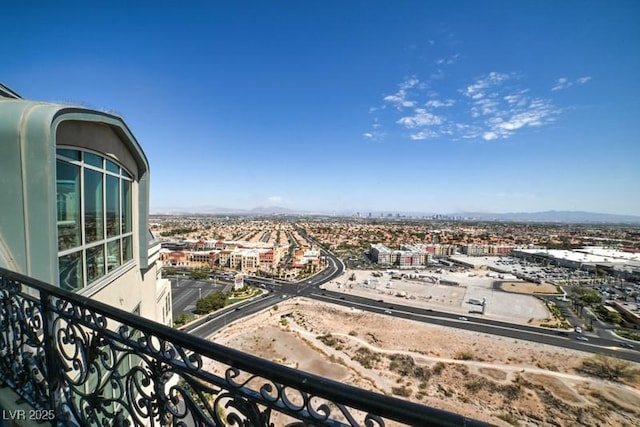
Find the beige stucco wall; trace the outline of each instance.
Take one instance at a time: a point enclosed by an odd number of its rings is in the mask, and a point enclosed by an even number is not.
[[[82,149],[88,149],[107,156],[124,166],[134,177],[132,188],[132,221],[134,225],[133,242],[133,264],[123,273],[114,277],[108,275],[94,284],[84,289],[80,293],[93,299],[126,311],[131,312],[139,305],[141,316],[162,322],[162,312],[157,300],[171,291],[162,287],[156,289],[156,268],[155,264],[145,271],[141,270],[139,234],[136,229],[140,223],[139,200],[141,195],[138,181],[139,173],[135,159],[125,144],[109,125],[96,122],[88,122],[72,120],[64,120],[57,126],[56,144],[63,146],[73,146]]]
[[[65,145],[76,146],[83,149],[90,149],[110,157],[121,164],[130,172],[131,172],[136,180],[139,176],[137,165],[132,155],[124,144],[113,130],[111,126],[101,123],[68,120],[60,123],[57,129],[56,140],[57,145]]]
[[[86,293],[91,289],[89,288],[83,293],[90,298],[126,311],[131,312],[139,305],[140,309],[140,316],[163,323],[162,312],[162,307],[157,304],[165,304],[164,298],[170,291],[170,287],[168,281],[161,286],[157,286],[156,279],[156,263],[154,266],[143,273],[138,269],[135,266],[99,289],[93,293]]]

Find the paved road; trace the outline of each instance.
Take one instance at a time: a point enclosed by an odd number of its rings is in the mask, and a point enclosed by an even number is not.
[[[640,363],[640,351],[619,347],[618,341],[589,335],[589,342],[575,340],[579,334],[570,332],[568,337],[560,336],[557,331],[525,325],[514,324],[465,315],[466,320],[460,320],[460,315],[414,307],[386,303],[336,292],[320,291],[307,296],[314,299],[381,314],[386,314],[411,320],[468,330],[486,334],[497,335],[578,350],[593,353],[602,353]]]
[[[216,290],[223,290],[230,285],[216,284],[210,281],[187,279],[170,279],[171,283],[172,300],[173,304],[172,309],[174,319],[181,313],[191,313],[195,308],[195,303],[198,299],[203,297]]]
[[[322,250],[328,261],[328,267],[322,272],[297,284],[275,281],[271,279],[250,278],[269,290],[268,294],[213,313],[204,318],[197,324],[187,329],[187,332],[206,338],[230,323],[274,305],[284,300],[298,296],[355,308],[375,313],[388,315],[428,323],[468,330],[479,333],[497,335],[594,353],[603,353],[640,363],[640,352],[635,349],[627,349],[620,346],[620,341],[605,335],[587,334],[589,342],[575,340],[578,334],[570,331],[566,337],[558,335],[558,331],[526,325],[515,324],[466,315],[466,320],[460,320],[460,315],[404,305],[366,298],[344,293],[320,290],[319,285],[335,279],[344,271],[344,264],[332,254]]]

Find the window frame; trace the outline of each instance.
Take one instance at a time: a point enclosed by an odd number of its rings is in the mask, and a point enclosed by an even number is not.
[[[134,238],[133,209],[134,211],[133,194],[134,182],[133,175],[120,163],[102,153],[75,146],[57,145],[56,150],[56,198],[57,194],[57,161],[65,162],[79,167],[79,191],[80,197],[79,210],[80,244],[63,250],[59,250],[59,221],[57,217],[58,248],[57,253],[59,286],[63,286],[60,280],[60,259],[71,254],[80,254],[82,281],[78,283],[70,289],[75,292],[81,292],[88,288],[92,288],[106,279],[116,278],[122,270],[127,269],[136,263],[133,252]],[[94,241],[87,242],[85,199],[85,170],[95,171],[101,175],[100,183],[101,187],[102,218],[101,222],[102,238]],[[118,233],[108,235],[107,192],[107,176],[116,177],[118,183],[117,218]],[[89,282],[87,252],[102,245],[102,273]],[[109,269],[109,245],[113,242],[119,242],[118,263]],[[85,153],[102,158],[101,168],[85,161]],[[73,152],[79,152],[79,159],[66,157]],[[118,166],[118,172],[112,171],[109,162]],[[131,226],[130,230],[125,232],[125,224],[127,220]],[[129,193],[125,194],[125,182],[129,183]],[[126,248],[129,241],[131,248]]]

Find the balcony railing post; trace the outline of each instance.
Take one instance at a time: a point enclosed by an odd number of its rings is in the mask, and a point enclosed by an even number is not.
[[[276,417],[283,416],[291,419],[291,426],[351,425],[374,425],[384,427],[387,419],[410,425],[484,425],[459,415],[371,392],[264,360],[249,354],[189,335],[149,320],[19,274],[0,268],[0,378],[28,403],[52,425],[123,426],[142,427],[150,425],[274,425]],[[206,364],[208,360],[215,362],[211,369]]]
[[[54,411],[56,420],[51,419],[52,425],[56,425],[57,423],[62,421],[62,406],[60,400],[60,392],[62,383],[61,378],[61,373],[57,361],[56,356],[54,324],[55,323],[53,307],[55,297],[43,290],[40,290],[40,301],[43,326],[43,346],[47,376],[48,387],[49,409]]]

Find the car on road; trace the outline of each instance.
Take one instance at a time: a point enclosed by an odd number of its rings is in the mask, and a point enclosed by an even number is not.
[[[458,320],[465,321],[466,321],[469,319],[463,316],[460,317],[458,317]]]
[[[385,310],[384,313],[387,314],[392,314],[392,311],[390,310]]]
[[[385,300],[379,299],[378,298],[377,302],[383,303],[384,301]]]
[[[342,296],[338,299],[343,300],[345,300],[345,298],[346,297]]]
[[[583,332],[581,327],[577,326],[576,328],[575,326],[575,332],[581,334]]]
[[[576,340],[584,341],[585,341],[585,342],[590,340],[587,337],[583,336],[578,336],[577,335]]]
[[[569,333],[565,331],[559,331],[558,330],[557,335],[565,337],[568,337],[569,335]]]
[[[630,349],[634,349],[634,346],[631,344],[626,342],[622,342],[618,344],[621,345],[619,346]]]

